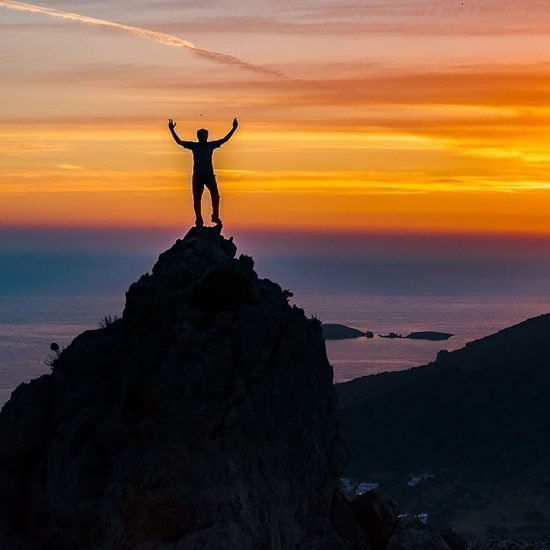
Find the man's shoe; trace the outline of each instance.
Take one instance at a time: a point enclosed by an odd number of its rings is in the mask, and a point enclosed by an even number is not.
[[[217,216],[212,215],[211,220],[211,221],[217,225],[222,225],[222,220]]]
[[[204,225],[203,219],[201,218],[197,218],[195,222],[195,226],[198,228],[202,228]]]

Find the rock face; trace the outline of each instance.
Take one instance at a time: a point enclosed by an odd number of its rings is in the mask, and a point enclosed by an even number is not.
[[[56,359],[51,373],[18,388],[0,413],[0,548],[19,549],[221,549],[292,549],[349,547],[332,535],[329,517],[336,481],[347,459],[337,423],[331,365],[327,361],[320,323],[287,303],[288,294],[271,281],[258,279],[250,257],[235,258],[236,246],[212,228],[194,229],[161,256],[151,272],[129,287],[123,317],[103,328],[82,333]]]
[[[398,522],[398,508],[396,503],[388,496],[377,490],[371,490],[353,500],[352,505],[356,513],[358,520],[365,531],[369,533],[369,541],[373,550],[384,550]]]
[[[451,548],[438,533],[425,525],[417,519],[411,518],[401,518],[398,522],[389,540],[386,550],[451,550]]]

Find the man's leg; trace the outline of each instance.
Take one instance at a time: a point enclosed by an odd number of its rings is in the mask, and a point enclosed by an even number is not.
[[[215,176],[212,176],[205,185],[206,185],[211,195],[212,207],[212,215],[211,220],[215,223],[221,223],[221,220],[219,216],[219,212],[220,196]]]
[[[195,221],[195,225],[198,227],[202,227],[204,224],[201,212],[201,204],[202,196],[204,188],[204,184],[198,176],[194,175],[192,184],[193,196],[193,203],[196,220]]]

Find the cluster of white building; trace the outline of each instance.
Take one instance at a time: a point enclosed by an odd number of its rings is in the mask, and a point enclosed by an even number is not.
[[[413,517],[417,519],[423,523],[423,524],[427,524],[428,523],[429,515],[427,512],[420,512],[422,513],[414,514],[401,514],[397,516],[400,518],[409,517]]]
[[[377,489],[379,487],[379,483],[375,482],[369,482],[355,481],[349,478],[340,478],[340,487],[347,497],[353,497],[362,495],[371,490]],[[417,475],[415,474],[410,475],[406,485],[413,487],[429,479],[433,479],[434,475],[427,473]],[[421,521],[422,523],[427,524],[429,519],[429,514],[426,512],[415,514],[402,514],[397,517],[413,517]]]
[[[379,488],[379,484],[375,482],[357,482],[352,480],[348,478],[340,478],[340,487],[344,493],[348,496],[358,496],[362,495],[371,490]]]
[[[427,481],[429,479],[433,479],[435,476],[432,474],[427,473],[423,473],[421,474],[410,474],[407,484],[408,486],[413,487],[417,486],[419,483]]]

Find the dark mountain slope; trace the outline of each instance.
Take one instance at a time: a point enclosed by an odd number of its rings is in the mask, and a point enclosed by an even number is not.
[[[337,386],[340,405],[340,414],[351,451],[350,474],[363,476],[382,471],[401,471],[406,472],[445,467],[504,476],[529,468],[535,470],[550,465],[550,335],[550,315],[546,314],[529,320],[472,343],[454,352],[441,352],[434,363],[406,371],[370,376]]]

